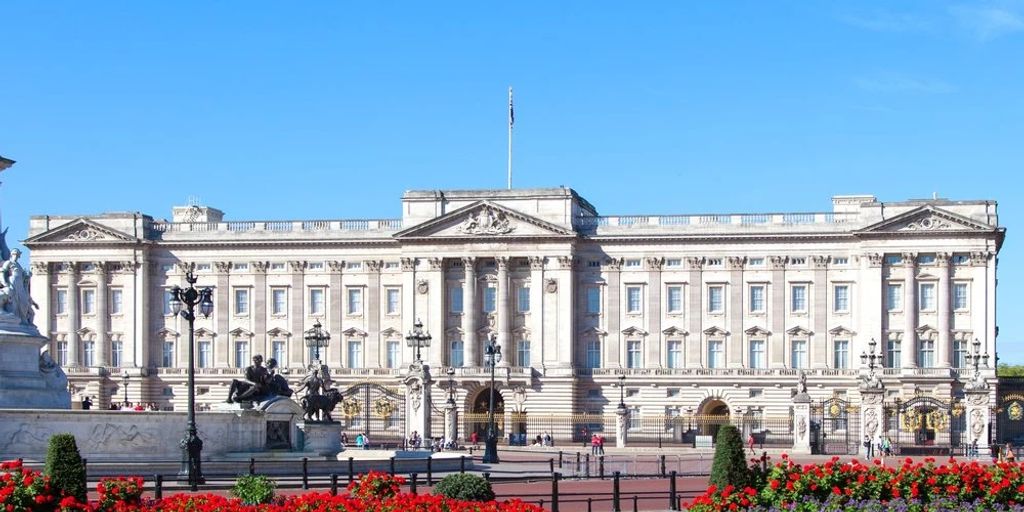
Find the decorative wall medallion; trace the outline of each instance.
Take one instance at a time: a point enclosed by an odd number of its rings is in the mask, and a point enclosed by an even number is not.
[[[386,419],[390,417],[395,411],[395,404],[386,398],[383,397],[376,399],[373,406],[375,415],[381,418]]]
[[[972,438],[975,441],[979,439],[986,426],[985,423],[984,412],[978,408],[972,411],[970,418]]]
[[[547,293],[553,293],[557,292],[558,288],[558,283],[556,279],[547,279],[545,283],[545,289]]]
[[[1020,421],[1024,415],[1024,409],[1020,402],[1014,401],[1007,409],[1009,419],[1013,421]]]
[[[806,433],[807,429],[807,422],[805,417],[801,416],[797,423],[797,433],[799,439],[803,439]]]
[[[954,229],[954,226],[944,219],[937,216],[929,216],[910,222],[900,230],[903,231],[928,231]]]
[[[422,279],[417,281],[417,292],[421,294],[426,294],[429,289],[429,283],[426,279]]]
[[[343,400],[341,404],[342,408],[342,412],[344,416],[351,418],[359,415],[361,411],[361,407],[359,401],[354,397],[350,397]]]
[[[486,206],[479,211],[471,213],[462,223],[458,228],[458,231],[468,234],[481,235],[495,235],[511,233],[515,228],[510,222],[505,213]]]
[[[413,412],[419,411],[420,407],[422,404],[422,386],[418,383],[414,383],[410,388],[409,397],[410,403]]]
[[[110,240],[112,238],[106,234],[92,227],[87,227],[71,233],[65,236],[64,241],[81,242],[104,240]]]

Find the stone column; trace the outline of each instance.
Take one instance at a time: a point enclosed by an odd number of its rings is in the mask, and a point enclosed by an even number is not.
[[[402,286],[400,294],[401,300],[400,308],[401,314],[401,324],[400,331],[405,332],[410,331],[416,320],[417,310],[416,304],[417,284],[417,269],[418,259],[414,257],[401,257],[400,262],[400,268],[402,272]],[[431,365],[434,365],[434,354],[438,359],[438,367],[444,367],[440,364],[448,342],[446,333],[442,331],[434,331],[430,327],[429,317],[426,324],[433,337],[432,346],[426,351]],[[395,367],[400,368],[404,367],[403,346],[407,344],[400,335],[399,340],[399,358]],[[429,284],[425,284],[424,292],[429,292]],[[386,351],[382,359],[386,367]]]
[[[49,340],[53,339],[51,334],[53,321],[50,295],[51,291],[50,272],[50,267],[48,262],[33,262],[31,266],[33,282],[32,283],[33,296],[39,307],[35,317],[35,323],[41,334]],[[56,348],[51,341],[47,345],[51,355],[55,361],[57,360],[56,353]]]
[[[558,260],[559,269],[553,272],[555,276],[554,283],[545,283],[545,292],[552,296],[553,306],[557,308],[556,328],[554,334],[556,352],[553,357],[554,361],[545,363],[545,368],[558,368],[567,369],[572,367],[574,359],[572,350],[574,338],[574,314],[575,310],[573,302],[575,297],[573,272],[574,258],[570,256],[560,256]]]
[[[810,433],[810,409],[811,401],[810,396],[805,393],[798,393],[793,399],[794,440],[794,444],[792,453],[801,454],[811,454]]]
[[[605,261],[605,269],[607,284],[605,288],[606,294],[601,305],[601,312],[607,321],[607,332],[602,349],[604,359],[608,368],[623,368],[620,355],[622,348],[621,321],[623,309],[621,305],[621,274],[622,258],[611,258]],[[553,303],[550,307],[557,308],[557,303]]]
[[[264,261],[253,261],[249,264],[254,276],[254,283],[252,291],[250,314],[252,316],[254,336],[253,335],[251,354],[263,354],[265,362],[272,357],[271,347],[267,338],[267,320],[271,310],[267,306],[267,297],[269,292],[266,282],[266,274],[269,267],[268,263]],[[323,354],[325,361],[327,354]]]
[[[952,346],[951,335],[952,313],[951,309],[950,254],[946,253],[937,253],[936,258],[938,280],[936,293],[937,305],[937,323],[938,337],[936,343],[936,367],[947,368],[951,366],[951,352]]]
[[[381,303],[380,272],[382,268],[382,262],[377,260],[369,260],[364,263],[369,273],[364,307],[367,318],[367,335],[365,352],[364,366],[368,368],[380,368],[380,347]]]
[[[989,386],[982,380],[982,386],[969,386],[965,391],[967,430],[968,434],[966,443],[970,444],[976,442],[979,457],[985,457],[990,455],[990,448],[991,440],[989,435],[990,431],[989,425],[990,421],[989,407],[990,391]]]
[[[306,350],[303,337],[305,329],[306,303],[309,299],[305,294],[304,273],[306,266],[306,261],[289,261],[290,279],[290,286],[294,300],[289,301],[289,330],[291,334],[287,350],[288,356],[288,368],[302,368],[306,358]],[[344,351],[344,340],[337,340],[340,349]],[[278,362],[284,367],[285,362]]]
[[[903,307],[905,320],[904,331],[901,343],[902,368],[916,368],[917,338],[917,317],[918,311],[916,273],[916,253],[906,253],[902,255],[906,276],[904,283],[905,300]]]
[[[77,367],[81,365],[80,344],[78,330],[80,329],[79,296],[77,264],[73,262],[65,263],[67,274],[67,320],[68,330],[67,334],[68,352],[68,367]]]
[[[445,300],[446,285],[444,258],[429,258],[428,263],[429,267],[427,296],[426,306],[423,311],[417,310],[417,316],[421,318],[434,339],[432,347],[426,350],[426,359],[432,367],[443,368],[442,357],[445,352],[444,344],[447,344],[446,326],[447,312]],[[406,325],[407,331],[411,329],[415,318]],[[415,357],[411,352],[408,359]]]
[[[726,329],[729,329],[728,344],[726,351],[726,367],[731,368],[743,368],[744,354],[744,332],[743,325],[744,307],[743,294],[745,286],[743,279],[743,273],[744,257],[728,257],[727,262],[730,278],[727,308],[728,322]]]
[[[327,261],[329,272],[329,295],[327,299],[327,328],[332,340],[327,350],[326,360],[331,368],[343,368],[343,355],[346,343],[342,334],[343,328],[343,273],[345,265],[345,261]],[[300,292],[292,290],[293,300],[302,300]],[[296,332],[293,336],[300,336]]]
[[[532,342],[530,358],[530,367],[541,368],[547,348],[546,342],[544,317],[547,305],[544,300],[543,284],[545,257],[529,257],[531,271],[530,278],[530,317]]]
[[[827,276],[828,256],[814,256],[810,258],[814,271],[813,297],[809,309],[813,324],[811,328],[814,333],[808,343],[808,351],[809,367],[814,368],[827,368],[829,358],[827,320],[830,314],[830,289]]]
[[[616,448],[624,448],[627,444],[627,431],[629,410],[625,407],[617,407],[616,412]]]
[[[860,390],[861,400],[860,412],[861,416],[860,420],[862,427],[862,436],[867,436],[873,444],[877,444],[877,440],[883,435],[885,431],[883,402],[884,404],[884,388],[880,387],[874,388],[868,388],[862,385]]]
[[[508,269],[509,271],[510,257],[496,257],[497,273],[497,320],[498,344],[502,347],[503,357],[500,366],[507,366],[511,364],[516,350],[512,343],[511,332],[511,321],[513,313],[509,298],[510,286]]]
[[[405,436],[407,440],[415,430],[425,441],[430,438],[431,426],[430,422],[431,418],[430,410],[432,382],[429,365],[414,362],[410,367],[403,381],[406,388],[406,429]]]
[[[452,442],[458,439],[458,409],[457,404],[453,401],[446,401],[444,409],[444,442]]]
[[[133,358],[136,366],[144,368],[157,365],[151,360],[152,344],[150,325],[152,320],[150,306],[153,302],[152,298],[163,291],[151,290],[150,286],[155,265],[147,259],[143,253],[138,260],[125,263],[125,269],[133,273],[133,311],[135,323],[134,331]],[[160,348],[156,347],[156,352],[159,353]]]
[[[470,257],[462,258],[464,266],[463,305],[462,318],[464,334],[463,344],[464,348],[464,367],[475,367],[480,365],[477,338],[477,328],[478,308],[476,299],[477,289],[476,258]]]
[[[646,339],[647,343],[644,367],[666,367],[664,357],[665,350],[662,332],[662,270],[665,259],[658,257],[651,257],[646,259],[648,274],[648,303],[647,314],[649,335]]]
[[[771,331],[772,333],[768,348],[769,367],[777,369],[786,367],[786,315],[788,283],[786,282],[785,271],[787,260],[785,256],[771,256],[769,260],[771,271],[771,281],[770,288],[767,292],[769,296]]]
[[[230,298],[231,294],[229,273],[231,269],[231,262],[225,261],[218,261],[213,264],[215,273],[214,308],[215,323],[217,335],[214,342],[213,359],[214,367],[225,368],[232,366],[233,360],[233,342],[229,333],[230,327],[230,319],[232,315]],[[177,354],[186,354],[187,347],[175,346]],[[179,341],[187,339],[187,333],[182,333]],[[286,362],[280,362],[282,368]]]
[[[887,338],[884,332],[887,324],[888,315],[881,268],[883,258],[881,254],[873,253],[863,254],[860,267],[859,290],[861,310],[855,313],[857,318],[861,320],[864,330],[860,336],[858,346],[851,347],[850,356],[868,351],[868,341],[874,338],[881,348],[881,354],[885,353]]]
[[[104,367],[110,365],[110,354],[111,348],[109,332],[108,293],[108,270],[105,261],[95,262],[96,291],[95,328],[97,333],[95,353],[97,366]]]

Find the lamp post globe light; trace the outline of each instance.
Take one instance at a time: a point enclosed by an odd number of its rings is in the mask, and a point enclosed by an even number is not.
[[[130,379],[130,375],[127,369],[124,369],[122,373],[123,386],[124,400],[125,407],[127,407],[129,402],[128,401],[128,386]]]
[[[877,341],[872,337],[869,344],[868,352],[863,352],[860,356],[861,362],[868,367],[870,373],[874,374],[876,368],[880,366],[882,355],[876,352]]]
[[[430,346],[432,338],[431,335],[423,330],[423,325],[421,320],[417,319],[413,327],[413,328],[405,338],[407,342],[407,346],[415,348],[415,363],[422,363],[421,352],[421,348]]]
[[[497,452],[497,436],[495,420],[495,366],[501,362],[501,348],[497,343],[497,337],[492,335],[489,343],[485,348],[485,364],[489,366],[491,374],[490,391],[488,413],[488,430],[485,442],[485,451],[481,462],[492,464],[500,462]]]
[[[187,321],[189,326],[188,369],[188,416],[186,433],[180,444],[183,451],[182,465],[178,478],[186,478],[191,490],[196,491],[200,483],[204,483],[201,468],[202,441],[198,435],[195,417],[195,332],[196,308],[205,319],[213,312],[212,289],[208,287],[199,290],[194,287],[197,279],[190,269],[186,274],[185,279],[189,286],[185,289],[175,285],[171,290],[170,306],[173,313],[179,315]]]
[[[314,353],[313,357],[316,362],[320,362],[320,349],[328,347],[330,340],[330,334],[323,327],[318,318],[311,329],[305,331],[304,336],[306,346],[313,349]]]
[[[449,367],[446,371],[448,378],[448,398],[447,403],[452,406],[456,405],[455,395],[454,378],[456,371],[454,367]]]
[[[618,378],[619,382],[620,394],[620,401],[617,407],[619,414],[626,414],[626,406],[624,402],[624,391],[626,378],[625,374],[620,374]]]

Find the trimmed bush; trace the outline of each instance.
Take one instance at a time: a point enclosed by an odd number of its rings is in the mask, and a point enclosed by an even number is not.
[[[65,496],[72,496],[81,503],[85,503],[87,499],[86,469],[78,449],[75,438],[71,433],[51,435],[45,462],[44,472],[50,479],[50,483]]]
[[[744,488],[750,480],[750,475],[740,434],[737,428],[731,425],[722,425],[718,431],[714,459],[709,483],[721,488],[731,485],[737,488]]]
[[[490,482],[481,477],[475,475],[463,473],[459,473],[449,475],[442,479],[437,485],[434,490],[434,494],[444,496],[448,498],[466,501],[489,501],[494,500],[495,495],[491,486]]]
[[[254,505],[270,503],[273,499],[275,495],[276,483],[265,475],[245,475],[238,477],[235,485],[230,491],[231,495],[241,500],[245,505]]]

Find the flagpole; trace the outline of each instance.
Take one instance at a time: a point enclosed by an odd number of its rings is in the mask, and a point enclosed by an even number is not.
[[[513,94],[512,87],[509,87],[509,112],[508,135],[508,150],[507,173],[507,187],[510,191],[512,187],[512,143],[514,119],[513,100]]]

